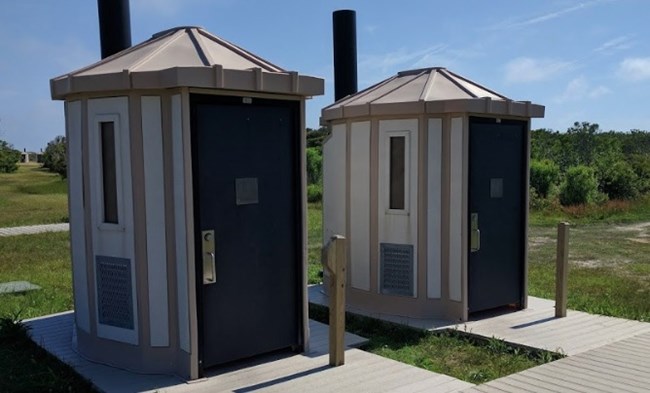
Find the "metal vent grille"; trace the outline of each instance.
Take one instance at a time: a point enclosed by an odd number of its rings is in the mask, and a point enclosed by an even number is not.
[[[96,270],[98,311],[99,323],[126,329],[134,329],[134,321],[132,295],[131,274],[131,262],[129,259],[103,256],[96,256]]]
[[[412,296],[414,291],[413,274],[413,245],[380,243],[380,271],[381,293],[393,295]]]

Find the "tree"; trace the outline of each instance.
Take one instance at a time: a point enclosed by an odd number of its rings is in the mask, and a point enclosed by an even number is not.
[[[0,173],[11,173],[16,171],[18,167],[17,163],[20,159],[20,151],[14,149],[12,145],[7,142],[3,140],[0,140]]]
[[[598,184],[594,172],[590,167],[582,166],[576,166],[568,169],[563,182],[560,187],[560,203],[565,206],[591,203],[595,201],[598,195]]]
[[[67,175],[67,168],[66,145],[66,138],[63,136],[58,136],[49,142],[43,154],[43,166],[51,171],[60,174],[64,179]]]
[[[306,151],[307,175],[308,180],[308,184],[320,184],[322,179],[322,157],[321,153],[318,148],[313,147],[309,147]]]
[[[607,194],[610,199],[633,199],[638,196],[639,188],[639,179],[632,166],[625,161],[619,160],[609,165],[599,168],[598,181],[599,179],[599,188],[603,193]]]
[[[573,126],[567,129],[567,135],[570,139],[573,148],[572,150],[575,155],[576,164],[589,166],[594,163],[597,142],[596,141],[596,135],[599,131],[599,125],[595,123],[584,122],[580,123],[576,121]]]
[[[551,160],[546,159],[544,160],[531,160],[530,167],[530,183],[531,187],[534,187],[539,196],[543,198],[546,198],[552,186],[558,182],[560,175],[559,167]]]
[[[322,127],[316,130],[309,128],[306,129],[307,133],[307,147],[310,148],[315,147],[322,151],[322,143],[329,133],[326,127]]]

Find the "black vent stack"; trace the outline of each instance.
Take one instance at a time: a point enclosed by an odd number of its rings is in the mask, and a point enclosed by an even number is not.
[[[100,32],[101,55],[102,59],[106,58],[131,46],[131,32],[130,19],[129,0],[97,0]]]
[[[338,10],[333,12],[333,39],[334,61],[334,69],[335,101],[357,92],[357,55],[356,32],[356,12],[353,10]]]

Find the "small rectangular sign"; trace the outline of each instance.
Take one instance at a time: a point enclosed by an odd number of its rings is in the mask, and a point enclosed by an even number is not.
[[[502,198],[503,196],[503,178],[493,178],[491,179],[490,180],[490,197],[493,198]]]
[[[236,178],[236,205],[256,204],[259,202],[258,197],[258,178]]]

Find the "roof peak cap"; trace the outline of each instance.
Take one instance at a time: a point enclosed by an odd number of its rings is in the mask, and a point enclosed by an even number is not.
[[[185,25],[183,26],[179,26],[170,28],[153,34],[151,38],[153,39],[161,37],[180,30],[194,29],[201,30],[205,30],[205,28],[201,26]]]
[[[401,77],[401,76],[416,75],[424,73],[429,73],[433,71],[447,70],[446,67],[424,67],[426,68],[413,69],[409,70],[401,71],[396,74]]]

